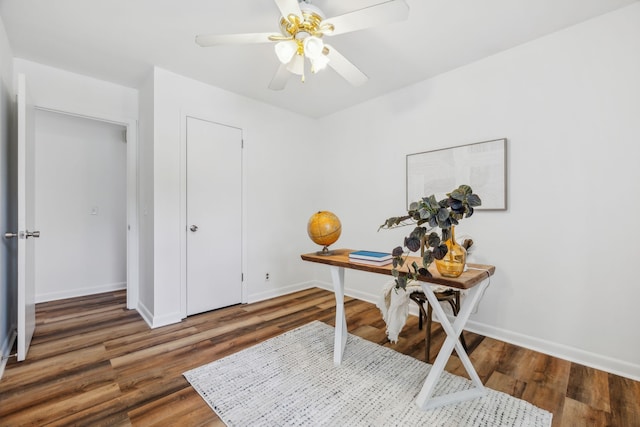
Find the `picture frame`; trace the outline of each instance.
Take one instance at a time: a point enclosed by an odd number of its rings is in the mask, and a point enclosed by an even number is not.
[[[411,203],[433,194],[440,200],[445,198],[447,193],[463,184],[469,185],[482,201],[482,205],[474,209],[483,210],[507,210],[507,139],[503,138],[424,152],[410,154],[406,155],[406,185],[407,209]]]

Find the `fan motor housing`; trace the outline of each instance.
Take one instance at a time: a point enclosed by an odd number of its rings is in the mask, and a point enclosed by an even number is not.
[[[280,21],[280,26],[282,34],[286,36],[291,36],[297,39],[302,39],[308,36],[322,37],[321,24],[325,17],[322,11],[315,6],[304,2],[300,4],[304,21],[300,21],[299,17],[290,14],[288,17],[282,17]]]

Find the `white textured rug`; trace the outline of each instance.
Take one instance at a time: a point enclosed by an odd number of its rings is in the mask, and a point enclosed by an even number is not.
[[[415,399],[430,369],[430,365],[390,349],[349,334],[342,365],[336,367],[333,363],[333,349],[334,329],[318,320],[211,363],[184,373],[185,377],[226,424],[230,426],[415,426],[550,426],[552,414],[524,401],[491,389],[485,397],[428,411],[420,411],[415,404]],[[444,372],[434,394],[470,388],[470,381]]]

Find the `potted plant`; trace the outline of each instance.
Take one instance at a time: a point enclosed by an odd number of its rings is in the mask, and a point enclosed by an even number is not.
[[[411,204],[406,215],[388,218],[378,229],[389,229],[416,224],[415,228],[404,240],[404,245],[409,251],[405,253],[403,246],[398,246],[392,251],[393,261],[392,273],[396,282],[396,286],[405,289],[408,281],[415,280],[420,276],[427,277],[433,277],[427,268],[435,261],[440,274],[446,277],[458,277],[464,270],[464,265],[466,261],[466,250],[455,242],[455,227],[461,219],[472,216],[474,208],[481,205],[481,200],[468,185],[461,185],[446,195],[448,196],[438,202],[433,194]],[[407,258],[411,252],[416,252],[422,249],[422,267],[415,262],[408,266],[406,274],[400,274],[399,269],[403,267]],[[435,227],[441,229],[441,235],[434,231]]]

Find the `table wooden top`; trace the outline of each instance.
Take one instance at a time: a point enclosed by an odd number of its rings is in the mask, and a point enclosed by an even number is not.
[[[438,272],[434,263],[429,267],[429,271],[434,277],[425,277],[421,276],[419,280],[430,283],[443,285],[460,289],[469,289],[488,277],[488,275],[493,275],[495,271],[495,266],[479,264],[467,264],[468,269],[457,278],[448,278],[441,276]],[[306,261],[314,262],[334,266],[376,273],[380,274],[391,275],[392,268],[392,264],[388,264],[383,266],[378,266],[353,262],[349,258],[349,253],[356,251],[349,249],[336,249],[330,251],[331,255],[320,255],[316,253],[302,254],[301,258]],[[408,257],[401,271],[406,273],[406,269],[414,260],[419,266],[423,266],[421,257]]]

